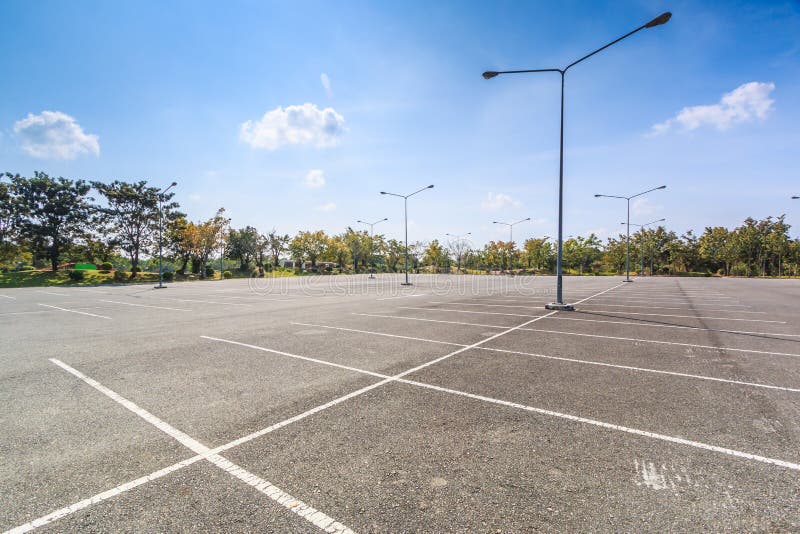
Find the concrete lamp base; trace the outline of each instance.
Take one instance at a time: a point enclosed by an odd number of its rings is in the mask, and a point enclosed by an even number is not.
[[[160,285],[162,286],[154,286],[154,289],[163,289],[169,287],[165,285]]]
[[[630,283],[634,282],[634,280],[628,279],[627,279],[622,282],[632,282]]]
[[[399,285],[404,286],[409,286],[413,285],[412,283],[408,282],[409,283],[404,282]]]
[[[574,311],[575,309],[573,305],[567,304],[551,303],[545,305],[545,309],[559,311]]]

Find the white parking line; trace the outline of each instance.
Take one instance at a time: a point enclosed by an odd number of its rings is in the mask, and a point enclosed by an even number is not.
[[[466,306],[506,307],[514,308],[535,309],[540,309],[541,306],[497,304],[474,303],[454,302],[431,301],[426,304],[444,305],[449,304],[454,304]],[[602,303],[603,304],[583,304],[586,306],[607,306],[618,307],[635,308],[675,310],[684,310],[691,309],[687,306],[679,307],[645,306]],[[698,311],[711,312],[736,313],[765,314],[768,312],[757,311],[723,310],[702,308],[691,308]]]
[[[595,313],[613,313],[631,315],[653,316],[660,317],[666,317],[685,318],[711,320],[724,320],[735,321],[758,322],[766,323],[787,324],[783,321],[739,318],[721,317],[693,316],[669,314],[661,314],[637,312],[633,312],[618,310],[590,310]]]
[[[687,306],[675,307],[669,307],[657,305],[652,305],[648,306],[640,305],[614,304],[606,303],[600,303],[596,304],[587,304],[584,306],[605,306],[631,308],[640,308],[656,310],[662,309],[665,310],[682,310],[686,311],[689,310],[705,312],[739,313],[752,314],[765,314],[768,312],[760,311],[738,310],[724,310],[711,308]]]
[[[548,330],[535,328],[519,327],[518,330],[523,331],[537,332],[589,337],[658,344],[664,344],[682,346],[705,349],[772,355],[796,357],[800,357],[800,354],[733,348],[684,343],[654,340],[634,338],[607,336],[595,334],[588,334]],[[486,328],[502,329],[507,327],[500,325],[495,325],[439,320],[411,317],[378,314],[352,313],[352,315],[405,320],[419,321],[481,327]],[[549,316],[541,316],[542,319]]]
[[[37,290],[36,292],[38,293],[50,295],[59,296],[70,296],[69,294],[63,293],[50,292],[41,290]]]
[[[0,298],[1,297],[9,299],[16,300],[16,297],[14,297],[6,295],[0,294]]]
[[[188,302],[199,303],[212,304],[234,306],[251,306],[251,304],[238,303],[234,303],[219,301],[213,301],[193,299],[172,298],[166,297],[152,297],[158,300],[164,300],[182,302]]]
[[[520,317],[539,317],[543,314],[535,315],[512,313],[481,311],[465,310],[461,310],[438,308],[413,307],[407,306],[398,306],[397,309],[408,309],[413,310],[434,311],[448,312],[463,313],[468,313],[472,314],[509,316]]]
[[[63,308],[55,306],[39,303],[37,305],[55,309],[66,312],[84,315],[105,319],[111,320],[113,318],[105,316],[94,314],[88,312],[84,312],[71,309]]]
[[[607,339],[643,343],[662,344],[667,345],[716,350],[730,352],[738,352],[758,354],[796,357],[800,357],[800,354],[758,350],[724,347],[677,342],[624,337],[602,335],[548,330],[533,328],[525,328],[526,331],[585,337]]]
[[[174,311],[187,312],[191,312],[191,310],[157,306],[140,304],[134,303],[130,303],[119,301],[107,300],[101,299],[97,299],[101,302],[104,302],[124,305],[138,307],[151,308],[167,310]]]
[[[528,406],[521,404],[492,398],[406,379],[402,379],[400,382],[491,403],[576,422],[649,438],[688,446],[709,451],[787,468],[796,471],[800,471],[800,464],[767,457],[686,439],[628,427],[564,413]]]
[[[633,321],[621,321],[565,317],[564,315],[560,315],[547,318],[554,320],[560,320],[603,323],[629,325],[647,327],[670,328],[694,330],[736,334],[770,336],[796,337],[800,337],[800,334],[789,334],[773,332],[766,332],[746,331],[722,329],[715,329],[692,326],[681,325],[663,324],[648,322],[644,322],[651,320]]]
[[[562,357],[512,350],[480,346],[475,349],[480,350],[518,355],[581,364],[593,365],[632,371],[659,374],[687,378],[711,381],[792,392],[800,393],[800,388],[795,388],[735,380],[699,375],[614,364],[603,362]],[[321,328],[386,337],[404,339],[437,344],[461,346],[467,346],[462,344],[423,338],[390,334],[379,332],[308,323],[291,322],[290,324],[304,326]]]
[[[509,407],[589,425],[649,438],[688,446],[709,451],[778,466],[794,470],[800,471],[800,464],[767,457],[687,439],[633,428],[564,413],[528,406],[521,404],[492,398],[403,378],[402,377],[434,363],[433,361],[403,373],[387,378],[379,384],[395,381],[415,386]],[[251,346],[260,350],[282,354],[294,358],[309,359],[302,356],[285,353],[261,347]],[[481,342],[461,348],[452,355],[479,346]],[[375,377],[376,373],[361,370],[364,373]],[[321,360],[313,359],[320,363],[331,364]],[[434,361],[440,361],[450,356],[446,356]],[[493,337],[500,337],[501,333]],[[340,367],[338,363],[333,366]]]
[[[50,358],[51,362],[78,378],[173,438],[214,465],[245,482],[299,516],[327,531],[352,534],[352,531],[321,512],[300,501],[269,482],[243,469],[216,453],[211,449],[125,398],[75,369],[57,359]],[[336,528],[327,530],[335,524]]]

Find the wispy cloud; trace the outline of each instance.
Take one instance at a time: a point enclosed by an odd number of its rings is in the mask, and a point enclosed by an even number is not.
[[[34,157],[40,158],[73,159],[80,154],[92,154],[99,157],[100,152],[99,139],[97,135],[85,133],[80,125],[73,117],[58,111],[43,111],[37,115],[29,113],[27,117],[18,121],[14,125],[14,133],[20,138],[23,151]]]
[[[486,198],[482,203],[482,207],[487,210],[498,210],[511,207],[518,207],[522,204],[510,196],[502,193],[496,193],[489,192]]]
[[[303,183],[306,188],[311,189],[318,189],[323,187],[326,183],[323,170],[315,169],[308,172],[304,178]]]
[[[774,83],[754,82],[749,82],[738,87],[732,91],[723,95],[718,103],[710,105],[700,105],[683,108],[676,116],[665,121],[654,125],[651,130],[651,135],[659,135],[679,126],[685,131],[691,131],[704,126],[711,126],[720,131],[726,130],[735,124],[750,122],[757,120],[765,120],[773,108],[774,100],[768,97],[775,88]]]
[[[330,79],[326,73],[322,73],[320,76],[320,80],[325,92],[328,97],[332,97],[333,95]]]
[[[631,212],[634,216],[638,216],[653,215],[659,210],[661,206],[654,205],[649,199],[642,197],[633,200],[631,204]]]
[[[324,204],[317,207],[317,211],[328,212],[332,212],[336,210],[336,204],[333,202],[329,202]]]
[[[330,107],[322,109],[311,103],[306,103],[302,105],[292,105],[285,108],[280,106],[266,113],[260,120],[254,121],[249,120],[243,123],[240,128],[240,139],[252,147],[272,151],[287,145],[312,145],[316,147],[327,147],[336,145],[345,131],[345,121],[343,116]]]

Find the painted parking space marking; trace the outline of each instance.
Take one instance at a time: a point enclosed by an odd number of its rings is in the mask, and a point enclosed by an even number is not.
[[[145,410],[129,400],[61,361],[52,357],[50,361],[124,407],[171,437],[215,466],[248,484],[304,519],[327,531],[332,526],[337,527],[330,532],[352,533],[352,531],[332,518],[288,494],[276,486],[260,477],[247,471],[214,452],[208,447]]]
[[[130,303],[126,302],[109,300],[99,299],[101,303],[102,302],[131,306],[135,307],[152,308],[173,311],[187,312],[191,312],[192,310],[176,308],[156,306],[152,305],[148,305],[135,303]]]
[[[11,296],[2,294],[0,294],[0,297],[8,299],[16,300],[16,297]]]
[[[109,320],[113,319],[111,317],[85,312],[72,309],[69,309],[51,305],[41,303],[37,303],[37,305],[46,307],[54,309],[65,312],[95,317]]]
[[[646,368],[608,363],[591,360],[586,360],[554,356],[521,351],[480,346],[475,349],[479,350],[525,356],[572,363],[593,365],[624,370],[703,380],[746,386],[785,391],[795,393],[800,393],[800,388],[781,386],[721,378],[704,375],[699,375]],[[393,338],[397,338],[439,344],[462,346],[467,346],[462,344],[437,340],[372,331],[325,325],[309,323],[292,322],[289,324],[372,335]]]
[[[708,451],[782,467],[800,472],[800,464],[692,440],[624,426],[579,416],[525,405],[509,401],[502,400],[408,379],[402,377],[449,357],[450,355],[445,356],[395,376],[383,375],[387,378],[379,384],[395,381],[419,387],[490,403],[575,422],[662,441],[688,446]],[[451,355],[475,348],[483,342],[479,342],[454,351]],[[259,350],[287,355],[291,354],[258,346]],[[374,372],[362,370],[363,373],[375,376]],[[314,358],[321,364],[325,361]],[[307,358],[297,355],[290,355],[294,357]],[[333,363],[327,361],[326,366]],[[339,368],[339,363],[333,365]],[[500,333],[495,338],[504,334]]]
[[[629,325],[633,326],[684,329],[724,333],[749,335],[766,336],[800,337],[800,334],[789,334],[774,332],[744,331],[740,330],[716,329],[693,326],[653,323],[646,319],[639,321],[623,321],[567,317],[562,314],[557,316],[550,317],[547,319],[558,320],[603,323]]]

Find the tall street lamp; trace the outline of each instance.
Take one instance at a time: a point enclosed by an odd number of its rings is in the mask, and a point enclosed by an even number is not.
[[[643,29],[655,27],[664,24],[670,20],[671,13],[665,12],[654,19],[617,39],[571,63],[562,69],[555,68],[507,71],[487,71],[483,73],[483,77],[488,80],[502,74],[532,73],[547,72],[558,72],[561,76],[561,113],[560,146],[559,189],[558,224],[557,288],[556,302],[545,306],[545,308],[555,310],[573,310],[574,306],[563,303],[562,265],[563,235],[563,198],[564,122],[564,97],[565,75],[570,68],[609,47],[638,32]]]
[[[493,224],[498,224],[508,226],[510,231],[510,238],[509,242],[511,245],[511,256],[510,269],[514,270],[513,269],[513,248],[514,244],[513,239],[513,227],[522,222],[529,221],[532,219],[529,217],[524,219],[510,223],[503,222],[499,221],[493,221]]]
[[[357,223],[366,225],[370,227],[370,252],[372,267],[374,272],[374,259],[372,258],[374,255],[374,244],[373,240],[374,236],[374,226],[380,223],[388,220],[388,218],[384,218],[382,219],[371,223],[366,221],[358,220]],[[373,273],[371,272],[368,278],[374,279],[375,277]]]
[[[471,235],[471,232],[467,232],[467,233],[459,235],[448,233],[445,234],[446,236],[454,238],[456,242],[459,245],[456,251],[458,253],[457,262],[457,274],[460,273],[460,266],[463,250],[461,243],[465,241],[467,236]]]
[[[650,192],[657,190],[665,189],[667,185],[663,185],[628,197],[622,196],[599,194],[594,194],[595,198],[613,198],[626,200],[627,204],[627,222],[623,224],[627,224],[626,251],[626,278],[625,282],[633,282],[630,278],[630,203],[631,199],[638,197]]]
[[[163,212],[162,205],[164,196],[167,191],[178,184],[173,181],[169,186],[161,190],[157,193],[158,197],[159,223],[158,243],[159,249],[159,285],[154,287],[157,289],[166,288],[163,284],[163,266],[162,245],[163,223]]]
[[[407,195],[398,194],[381,191],[379,194],[399,197],[404,199],[404,214],[405,236],[405,258],[404,262],[405,276],[405,282],[400,285],[408,286],[413,285],[409,282],[408,269],[408,237],[407,202],[408,198],[421,192],[427,189],[431,189],[435,185],[429,185],[414,192]]]
[[[642,224],[630,223],[623,222],[620,224],[630,226],[635,226],[640,228],[642,233],[641,242],[641,248],[642,252],[641,257],[641,265],[640,276],[644,276],[645,260],[645,246],[644,229],[648,226],[656,223],[663,222],[667,219],[663,218],[661,219]]]

